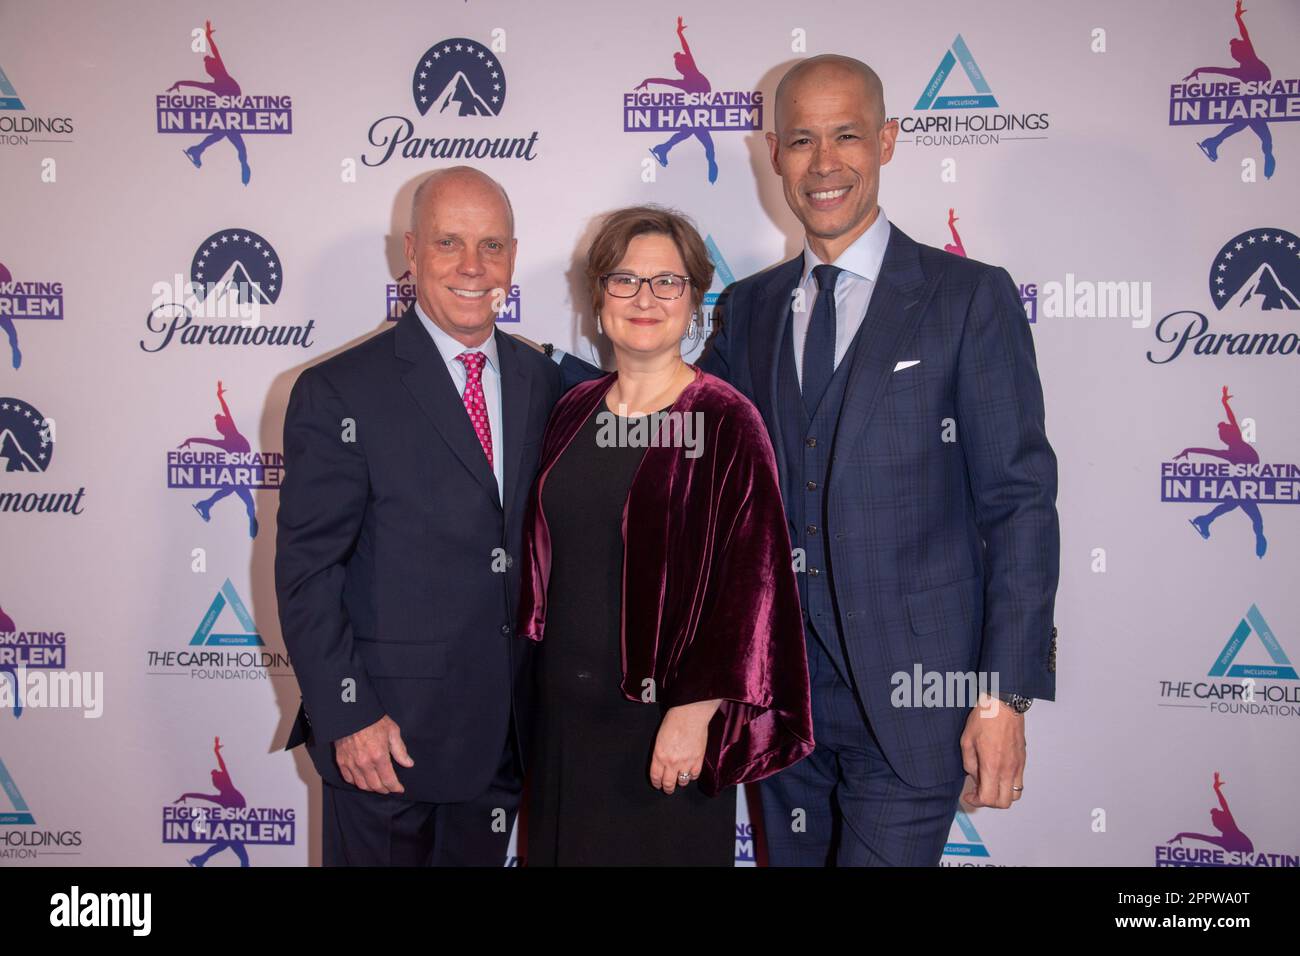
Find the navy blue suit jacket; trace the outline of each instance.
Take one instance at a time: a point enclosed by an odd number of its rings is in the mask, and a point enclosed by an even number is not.
[[[913,786],[936,786],[962,775],[959,739],[969,711],[966,707],[898,707],[891,704],[895,673],[936,672],[997,672],[1000,691],[1049,700],[1055,697],[1053,610],[1059,563],[1055,457],[1045,434],[1043,400],[1030,330],[1015,285],[1005,270],[916,243],[894,224],[849,373],[825,497],[831,582],[847,661],[860,702],[892,768]],[[787,467],[777,408],[777,357],[803,261],[799,257],[728,286],[714,311],[715,331],[699,367],[726,380],[756,404],[769,430],[783,478]],[[577,360],[566,360],[566,380],[585,374]],[[898,362],[919,362],[895,372]]]
[[[285,476],[280,495],[275,575],[282,632],[304,700],[288,747],[305,741],[323,780],[345,788],[331,743],[388,715],[398,724],[415,767],[394,766],[409,799],[439,803],[465,801],[485,791],[504,754],[513,707],[521,746],[527,746],[531,643],[513,638],[519,587],[518,556],[526,499],[534,477],[544,428],[561,389],[556,364],[497,329],[501,373],[504,507],[494,476],[440,352],[411,309],[391,328],[301,373],[293,388],[285,418]]]

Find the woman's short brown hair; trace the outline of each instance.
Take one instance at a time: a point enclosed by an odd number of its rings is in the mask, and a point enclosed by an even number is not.
[[[657,205],[642,205],[615,210],[605,218],[588,252],[586,269],[594,312],[600,313],[604,294],[599,277],[613,271],[625,255],[632,238],[646,234],[664,234],[673,240],[681,256],[690,279],[693,309],[699,309],[705,294],[712,284],[714,267],[701,236],[688,218],[675,210]]]

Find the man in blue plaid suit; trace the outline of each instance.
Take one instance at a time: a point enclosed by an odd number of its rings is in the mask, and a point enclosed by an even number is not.
[[[761,783],[767,857],[773,865],[936,865],[961,796],[972,807],[1008,808],[1022,796],[1025,762],[1024,713],[1035,698],[1054,699],[1055,631],[1052,621],[1059,560],[1055,456],[1048,442],[1033,343],[1016,288],[1007,271],[916,243],[888,221],[877,203],[880,166],[892,157],[899,126],[885,119],[881,81],[867,65],[829,54],[800,61],[779,83],[769,150],[789,206],[806,229],[801,256],[729,286],[714,309],[715,333],[698,366],[729,381],[760,408],[776,452],[800,580],[817,747],[813,755]],[[601,372],[572,356],[555,353],[567,384]]]

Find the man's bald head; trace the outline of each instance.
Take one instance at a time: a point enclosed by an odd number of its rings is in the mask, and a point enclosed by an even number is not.
[[[457,166],[437,171],[422,179],[413,196],[411,230],[404,235],[407,265],[415,284],[417,302],[427,319],[467,347],[479,347],[492,333],[495,320],[512,285],[512,277],[517,247],[512,210],[507,194],[495,180],[470,166]]]
[[[445,189],[464,187],[495,190],[503,201],[509,226],[509,237],[514,238],[514,222],[513,211],[508,195],[503,187],[490,176],[471,166],[460,165],[437,170],[425,177],[418,185],[413,196],[411,212],[411,230],[416,233],[422,218],[421,213],[425,203],[433,200],[439,192]]]
[[[766,133],[773,170],[780,176],[787,204],[804,226],[809,246],[822,262],[831,263],[876,221],[881,167],[892,158],[899,129],[898,123],[886,119],[882,84],[876,72],[859,60],[840,55],[821,55],[796,63],[779,82],[775,96],[774,131]]]
[[[783,117],[788,114],[788,107],[791,97],[798,97],[801,93],[829,80],[851,80],[859,85],[864,100],[868,105],[866,113],[874,122],[877,130],[884,125],[886,115],[883,94],[883,85],[878,75],[870,66],[854,58],[837,54],[823,54],[800,61],[785,74],[778,84],[775,95],[774,120],[776,132],[780,135]]]

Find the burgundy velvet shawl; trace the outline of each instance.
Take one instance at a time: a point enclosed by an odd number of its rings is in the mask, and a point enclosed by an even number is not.
[[[800,605],[774,455],[761,415],[743,395],[722,380],[696,368],[696,380],[681,392],[671,411],[703,414],[702,453],[691,459],[683,447],[648,447],[631,485],[623,518],[624,555],[622,613],[623,695],[640,702],[649,677],[658,701],[669,706],[719,698],[723,701],[712,720],[699,785],[706,794],[773,774],[807,756],[814,749],[807,666]],[[545,434],[539,467],[525,516],[519,620],[521,636],[539,641],[543,638],[551,549],[540,494],[551,468],[606,395],[617,373],[574,386],[555,406]],[[676,433],[665,421],[660,435]]]

